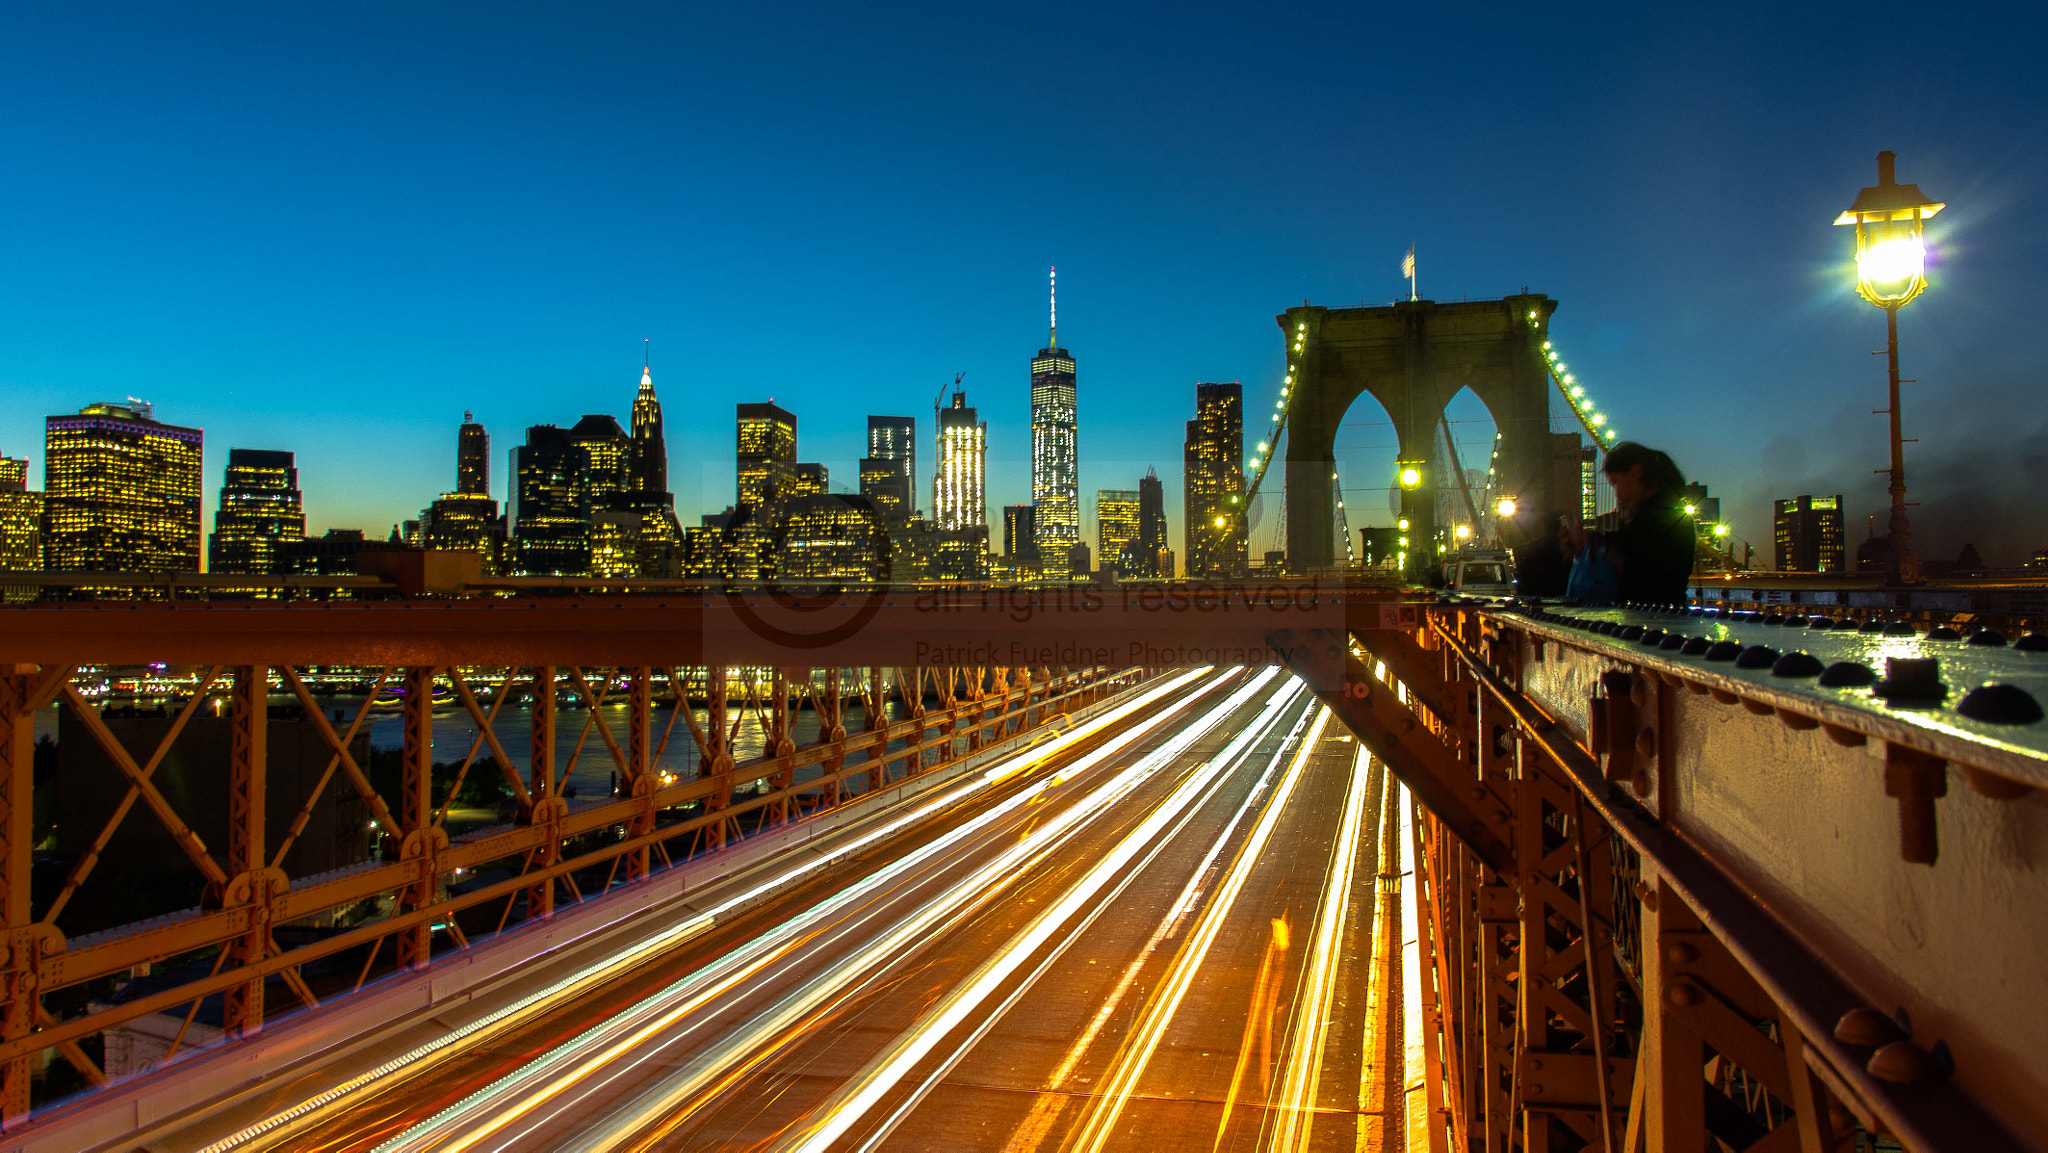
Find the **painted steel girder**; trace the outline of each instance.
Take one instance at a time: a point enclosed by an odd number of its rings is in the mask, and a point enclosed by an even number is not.
[[[1332,630],[1275,632],[1269,641],[1289,665],[1360,741],[1442,822],[1447,831],[1467,845],[1479,860],[1502,875],[1514,875],[1514,856],[1508,837],[1508,812],[1468,766],[1427,729],[1413,710],[1399,701],[1392,687],[1375,682],[1367,665],[1351,652],[1345,636]]]

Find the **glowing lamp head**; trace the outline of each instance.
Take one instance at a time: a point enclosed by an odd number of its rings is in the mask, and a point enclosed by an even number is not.
[[[1512,517],[1516,514],[1518,507],[1517,502],[1512,498],[1503,498],[1496,504],[1496,511],[1499,516],[1506,517]]]
[[[1713,534],[1717,537],[1726,537],[1729,533],[1729,527],[1725,524],[1717,524],[1713,526]]]
[[[1472,535],[1472,529],[1470,525],[1461,523],[1456,526],[1454,530],[1454,534],[1455,538],[1461,541],[1469,539]]]
[[[1928,199],[1916,185],[1895,182],[1894,154],[1887,151],[1877,154],[1879,183],[1863,188],[1850,208],[1839,215],[1834,224],[1855,227],[1858,293],[1880,308],[1896,309],[1911,301],[1926,288],[1923,224],[1946,206]]]
[[[1220,528],[1224,527],[1226,523],[1226,518],[1222,516],[1218,516],[1214,518],[1213,523],[1215,527]]]
[[[1397,526],[1399,530],[1405,532],[1410,528],[1410,522],[1408,518],[1400,518],[1397,522]]]
[[[1405,466],[1400,470],[1399,479],[1402,487],[1412,489],[1418,487],[1422,480],[1422,474],[1419,468],[1412,466]]]
[[[1696,515],[1698,511],[1697,506],[1691,503],[1684,504],[1684,510],[1687,515]]]

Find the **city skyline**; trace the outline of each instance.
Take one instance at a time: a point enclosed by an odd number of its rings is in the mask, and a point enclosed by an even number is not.
[[[1934,223],[1934,287],[1902,322],[1912,497],[1930,557],[1969,537],[2007,563],[2048,537],[2048,515],[2022,499],[2040,485],[2048,428],[2025,411],[2048,357],[2013,343],[2048,237],[2031,223],[2048,187],[2048,159],[2013,142],[2039,136],[2048,103],[2022,49],[2038,13],[1992,27],[1971,13],[1902,44],[1876,28],[1789,13],[1762,35],[1709,15],[1651,28],[1504,10],[1479,50],[1429,33],[1439,18],[1407,12],[1369,38],[1346,35],[1363,16],[1333,13],[1313,39],[1275,21],[1192,10],[1167,29],[1111,20],[1060,61],[1050,91],[1035,57],[948,57],[952,42],[1017,43],[1025,23],[1002,13],[864,20],[823,9],[798,32],[735,12],[688,19],[651,11],[566,23],[529,11],[481,27],[432,13],[400,26],[375,10],[252,21],[225,10],[110,35],[105,22],[54,9],[21,20],[13,80],[57,112],[0,127],[25,176],[4,194],[24,229],[0,314],[0,453],[31,459],[39,488],[41,418],[134,394],[231,447],[296,452],[311,530],[388,527],[446,489],[446,426],[470,408],[509,445],[525,427],[600,407],[625,417],[617,389],[645,337],[674,388],[732,403],[776,397],[815,429],[805,455],[854,477],[865,412],[922,412],[930,394],[963,369],[989,427],[990,506],[1029,499],[1029,398],[1017,352],[1037,327],[1046,264],[1070,268],[1066,344],[1086,350],[1090,383],[1078,492],[1126,485],[1149,464],[1161,468],[1178,541],[1178,398],[1194,380],[1237,379],[1263,404],[1284,367],[1270,317],[1301,298],[1339,306],[1406,295],[1398,263],[1412,242],[1429,298],[1499,295],[1525,284],[1560,301],[1554,332],[1622,426],[1715,486],[1740,537],[1768,548],[1774,498],[1841,487],[1851,526],[1882,505],[1883,376],[1867,356],[1883,327],[1850,287],[1846,238],[1828,224],[1863,183],[1879,148],[1950,208]],[[679,508],[721,507],[731,474],[723,419],[671,405],[666,432]],[[1046,181],[1014,137],[1052,112],[1077,111],[1062,138],[1063,175]],[[1876,124],[1851,100],[1875,69],[1913,76],[1915,93]],[[1184,64],[1225,42],[1243,61],[1228,89],[1189,89]],[[1384,437],[1362,422],[1343,474],[1360,485]],[[2012,443],[2016,462],[1979,467],[1975,444]],[[376,443],[379,467],[367,476],[340,443]],[[1675,218],[1719,220],[1710,253]],[[622,73],[613,49],[625,32],[648,51]],[[1356,522],[1384,518],[1385,499],[1357,493]],[[762,318],[794,301],[804,318],[784,328]],[[217,491],[227,458],[213,452],[202,484]],[[448,37],[479,49],[447,61]]]

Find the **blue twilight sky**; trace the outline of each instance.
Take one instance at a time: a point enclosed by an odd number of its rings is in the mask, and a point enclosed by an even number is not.
[[[2048,259],[2048,92],[2039,58],[2048,23],[2037,6],[1777,6],[1681,15],[1660,4],[1584,10],[1554,5],[1192,7],[393,4],[103,5],[13,5],[1,33],[0,453],[41,460],[43,416],[131,393],[207,433],[208,504],[230,446],[296,450],[311,527],[389,528],[451,484],[455,423],[470,408],[493,434],[494,490],[525,425],[629,408],[646,337],[667,416],[673,485],[686,519],[730,501],[733,403],[770,397],[800,414],[800,453],[851,487],[867,412],[914,414],[928,438],[932,397],[959,372],[991,431],[989,506],[1028,499],[1028,357],[1045,341],[1045,266],[1061,268],[1061,340],[1079,359],[1083,502],[1158,465],[1177,518],[1180,440],[1197,379],[1240,379],[1262,413],[1284,362],[1273,315],[1293,301],[1381,303],[1402,292],[1398,259],[1415,242],[1424,295],[1447,299],[1531,288],[1560,300],[1553,334],[1624,433],[1664,447],[1721,495],[1739,534],[1768,549],[1771,496],[1846,491],[1853,523],[1881,507],[1883,447],[1881,316],[1849,293],[1847,231],[1828,226],[1892,148],[1904,179],[1942,200],[1934,290],[1902,315],[1917,534],[1925,555],[1950,557],[1965,538],[2002,563],[2048,544],[2048,354],[2038,318]],[[1354,509],[1384,512],[1392,430],[1357,408],[1340,442]],[[1484,443],[1483,409],[1463,404],[1460,442]]]

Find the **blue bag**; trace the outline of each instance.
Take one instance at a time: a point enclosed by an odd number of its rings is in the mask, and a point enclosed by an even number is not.
[[[1588,535],[1586,545],[1574,560],[1567,579],[1566,600],[1588,606],[1601,606],[1615,604],[1619,589],[1619,574],[1607,557],[1603,536],[1596,533]]]

